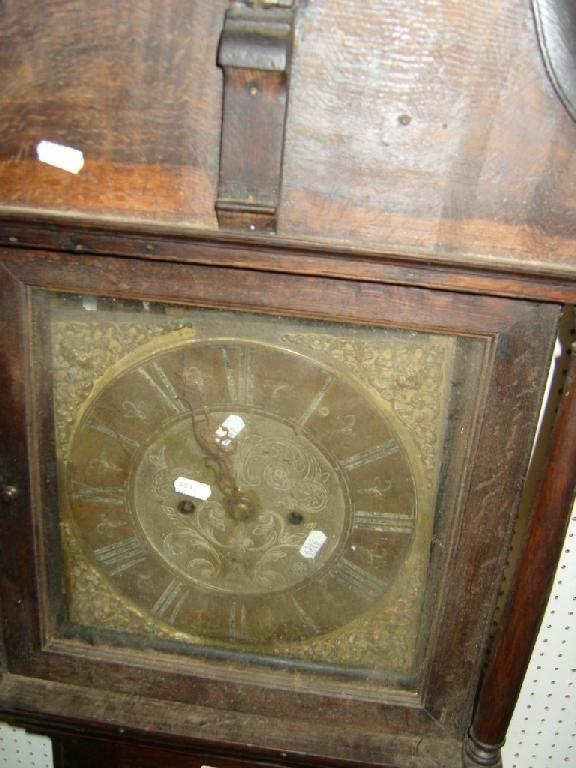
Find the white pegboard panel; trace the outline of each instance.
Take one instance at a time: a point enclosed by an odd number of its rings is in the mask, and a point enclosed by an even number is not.
[[[49,738],[32,735],[23,730],[0,723],[0,768],[53,768],[53,763],[51,742]]]
[[[513,717],[503,751],[503,768],[576,768],[576,623],[575,619],[576,601],[576,505],[573,510],[565,543],[548,606]]]

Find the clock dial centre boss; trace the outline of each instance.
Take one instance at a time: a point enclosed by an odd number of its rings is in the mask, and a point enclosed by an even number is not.
[[[208,644],[276,648],[289,654],[303,644],[341,633],[381,611],[384,616],[399,592],[413,600],[425,572],[437,459],[419,450],[405,423],[373,384],[355,370],[345,352],[375,356],[398,347],[398,338],[387,339],[365,329],[282,318],[250,316],[243,329],[239,313],[191,309],[176,331],[167,326],[148,341],[118,349],[114,360],[95,376],[64,440],[61,475],[68,503],[63,527],[88,566],[117,598],[161,634],[204,639]],[[122,327],[135,320],[117,311],[93,321]],[[64,335],[55,321],[53,330],[58,355],[75,324],[68,317]],[[382,364],[381,376],[396,379],[410,373]],[[451,355],[450,345],[438,336],[446,369]],[[228,331],[236,326],[243,330],[234,337]]]

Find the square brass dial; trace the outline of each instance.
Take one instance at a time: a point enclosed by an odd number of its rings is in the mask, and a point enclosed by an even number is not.
[[[424,605],[454,392],[455,372],[466,353],[466,344],[455,336],[294,317],[54,294],[48,302],[54,419],[58,461],[60,522],[67,615],[73,626],[144,639],[150,645],[167,640],[186,650],[240,654],[271,663],[289,660],[319,669],[375,675],[406,687],[413,686],[417,656],[426,627]]]

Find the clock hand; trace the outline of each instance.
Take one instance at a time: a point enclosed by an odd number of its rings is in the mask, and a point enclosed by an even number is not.
[[[229,437],[229,431],[227,427],[216,423],[209,413],[208,409],[204,406],[203,413],[203,420],[193,416],[193,427],[196,440],[203,452],[215,468],[217,484],[224,497],[225,505],[229,515],[234,521],[239,522],[247,520],[256,514],[258,506],[257,501],[250,496],[241,492],[236,480],[232,461],[232,457],[236,449],[236,444],[233,439]]]
[[[203,422],[193,415],[193,425],[194,435],[199,446],[215,468],[217,485],[225,496],[231,496],[239,494],[239,489],[236,482],[232,465],[232,455],[236,448],[235,444],[228,436],[228,429],[216,424],[209,414],[208,409],[204,406],[203,413]]]

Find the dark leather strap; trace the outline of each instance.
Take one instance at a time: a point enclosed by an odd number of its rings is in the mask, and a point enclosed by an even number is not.
[[[572,117],[576,120],[576,0],[532,0],[540,45],[548,73],[557,93]]]

